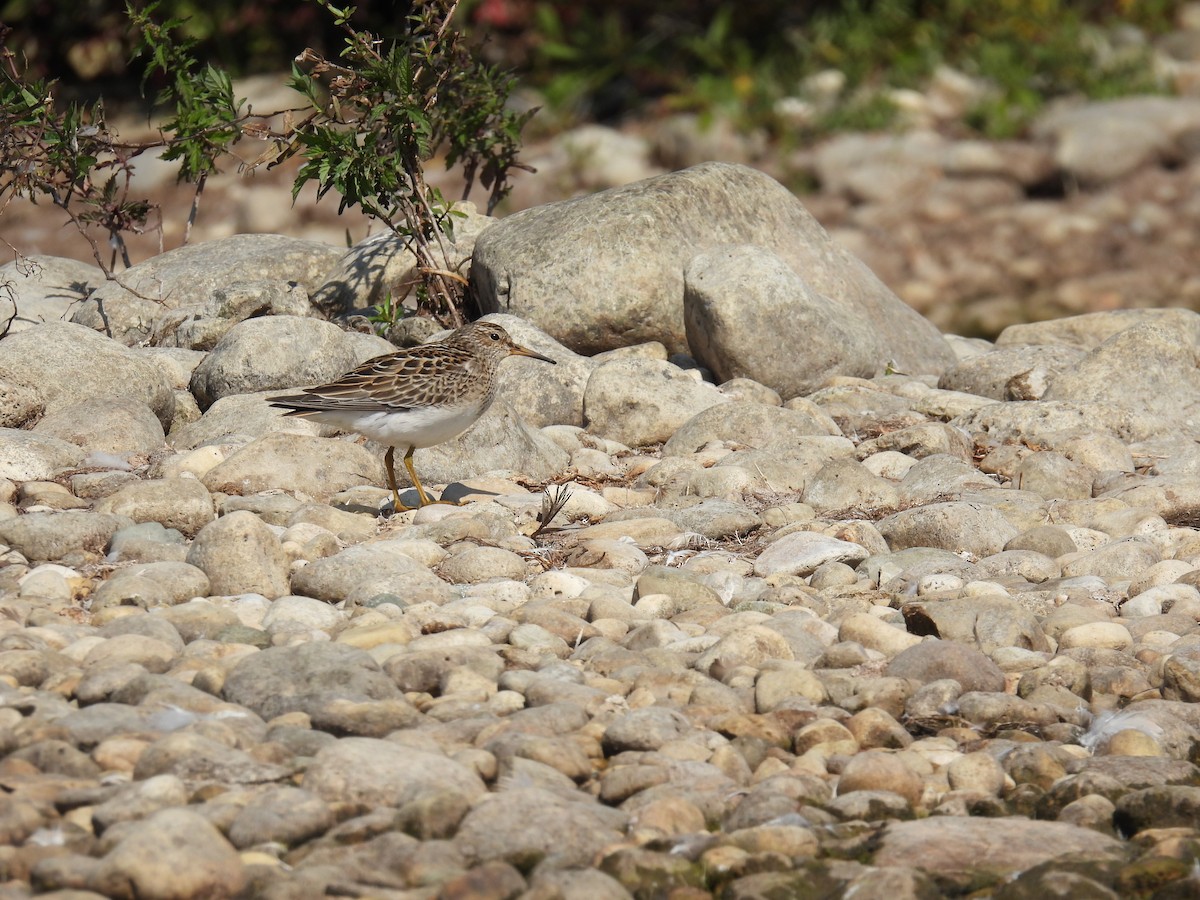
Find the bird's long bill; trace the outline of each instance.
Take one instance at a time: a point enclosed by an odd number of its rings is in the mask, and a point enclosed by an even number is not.
[[[551,364],[557,364],[555,360],[524,347],[517,345],[510,351],[510,355],[514,355],[523,356],[547,362]]]

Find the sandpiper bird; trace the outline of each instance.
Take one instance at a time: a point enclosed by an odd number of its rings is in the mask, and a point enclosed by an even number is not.
[[[286,415],[306,417],[364,435],[388,446],[384,460],[396,512],[412,508],[401,504],[393,466],[395,447],[405,447],[404,463],[419,497],[418,507],[431,503],[413,469],[413,451],[453,439],[474,424],[493,402],[496,394],[498,365],[508,356],[524,356],[555,364],[556,361],[515,343],[504,329],[495,323],[477,322],[464,325],[444,339],[371,359],[329,384],[303,389],[300,393],[270,397],[270,405],[288,410]]]

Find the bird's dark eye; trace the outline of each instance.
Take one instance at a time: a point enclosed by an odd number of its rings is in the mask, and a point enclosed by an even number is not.
[[[500,337],[498,333],[493,332],[489,335],[493,341],[499,341]]]

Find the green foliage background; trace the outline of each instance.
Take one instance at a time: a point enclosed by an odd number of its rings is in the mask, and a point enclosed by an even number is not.
[[[569,121],[683,110],[728,114],[744,126],[778,127],[773,110],[778,98],[795,94],[804,77],[830,67],[847,75],[846,103],[821,124],[828,128],[886,124],[887,110],[860,91],[873,86],[918,87],[939,65],[947,64],[996,84],[998,93],[973,114],[972,124],[987,135],[1015,134],[1047,99],[1073,92],[1100,98],[1156,89],[1141,46],[1122,46],[1120,27],[1133,25],[1150,36],[1169,29],[1183,0],[818,0],[805,3],[753,0],[463,0],[457,26],[487,40],[488,61],[515,70],[521,84],[539,89],[551,111]],[[15,29],[9,43],[29,60],[33,73],[60,79],[63,87],[90,96],[103,89],[110,100],[137,96],[126,74],[132,39],[122,0],[0,0],[0,20]],[[326,56],[337,53],[341,36],[314,4],[286,0],[166,0],[161,14],[184,19],[199,58],[239,75],[286,70],[296,53],[309,46]],[[359,6],[353,25],[386,36],[407,21],[412,2],[371,0]]]

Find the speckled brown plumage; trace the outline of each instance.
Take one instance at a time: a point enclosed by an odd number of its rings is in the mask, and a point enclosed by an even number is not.
[[[553,363],[549,358],[516,344],[500,325],[482,322],[465,325],[441,341],[408,348],[367,361],[329,384],[303,389],[300,393],[270,397],[270,405],[287,410],[287,415],[307,417],[358,432],[387,445],[385,464],[396,510],[403,509],[396,486],[393,465],[394,447],[407,447],[404,460],[422,506],[430,502],[412,467],[413,451],[449,440],[466,430],[486,411],[495,396],[497,367],[507,356],[525,356]]]

